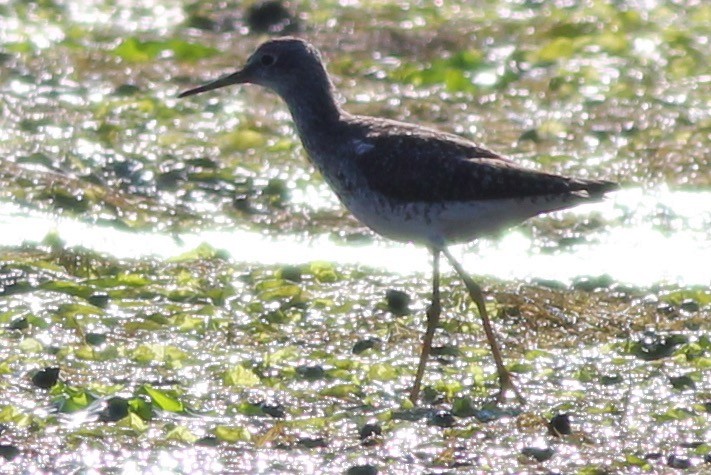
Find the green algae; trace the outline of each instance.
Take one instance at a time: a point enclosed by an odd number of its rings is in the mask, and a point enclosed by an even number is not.
[[[644,288],[597,275],[566,283],[484,281],[508,363],[530,400],[528,407],[496,408],[490,404],[496,381],[475,313],[459,283],[447,275],[443,281],[446,315],[436,340],[439,347],[426,375],[426,407],[412,408],[405,396],[413,375],[429,289],[426,275],[387,274],[380,270],[315,261],[288,266],[240,263],[207,244],[170,259],[119,259],[87,249],[68,247],[54,234],[41,243],[2,249],[0,256],[0,417],[4,464],[17,471],[169,471],[341,473],[352,467],[376,467],[382,472],[467,471],[601,473],[682,468],[703,472],[709,462],[709,288],[660,283]],[[357,240],[362,233],[331,198],[309,199],[309,193],[330,197],[322,179],[308,168],[283,105],[267,92],[248,88],[201,99],[177,101],[176,92],[241,65],[261,38],[244,36],[242,18],[216,8],[201,13],[217,28],[196,29],[189,8],[91,3],[84,13],[62,2],[11,2],[0,7],[1,65],[0,200],[28,208],[122,229],[181,233],[210,228],[248,228],[270,235],[289,233]],[[709,186],[708,30],[711,8],[703,2],[659,2],[642,11],[633,3],[490,2],[472,10],[466,3],[325,2],[298,6],[352,111],[421,122],[460,133],[545,170],[616,179],[629,186],[666,184],[673,189],[704,189]],[[621,210],[620,216],[536,221],[523,229],[543,251],[553,253],[604,233],[606,226],[634,223],[634,210]],[[666,235],[691,227],[708,236],[708,217],[675,216],[673,210],[659,208],[651,224]],[[48,390],[31,386],[31,374],[47,366],[61,366],[60,382]],[[548,420],[563,412],[572,414],[572,434],[551,435]],[[374,420],[383,428],[370,445],[358,437],[361,426]]]
[[[42,430],[51,429],[78,446],[91,445],[92,438],[109,436],[128,447],[141,441],[139,450],[149,456],[161,447],[200,446],[207,457],[206,438],[217,437],[210,450],[227,467],[235,443],[256,457],[315,443],[321,450],[306,456],[316,461],[334,456],[342,444],[352,444],[359,426],[375,416],[385,425],[378,443],[360,453],[380,467],[410,466],[403,431],[411,431],[428,451],[417,456],[422,467],[451,467],[472,451],[481,454],[468,462],[482,471],[489,463],[515,471],[526,465],[504,454],[517,453],[520,442],[545,436],[547,428],[524,421],[569,412],[573,416],[572,434],[548,440],[554,449],[545,467],[584,470],[590,459],[609,470],[633,466],[655,451],[687,455],[693,462],[701,456],[678,441],[702,441],[706,432],[711,341],[708,334],[709,304],[689,305],[691,289],[678,304],[659,305],[674,287],[577,290],[563,285],[549,287],[485,280],[509,365],[529,398],[528,406],[499,409],[490,403],[497,382],[479,323],[458,282],[448,275],[443,278],[445,318],[438,341],[456,345],[456,351],[438,351],[427,373],[425,396],[432,406],[414,410],[405,397],[412,378],[429,289],[427,279],[417,275],[407,286],[411,294],[410,313],[392,312],[385,303],[385,289],[396,287],[402,279],[376,271],[315,263],[302,265],[296,283],[281,279],[283,267],[244,266],[203,247],[172,262],[146,259],[121,261],[78,249],[55,248],[51,253],[30,247],[4,250],[3,274],[25,284],[21,293],[6,292],[0,310],[0,364],[6,396],[0,415],[17,447],[57,457],[52,444],[44,446]],[[30,368],[52,364],[62,368],[60,382],[47,393],[26,384]],[[119,420],[109,418],[108,399],[118,397],[127,402]],[[433,431],[432,424],[444,423],[432,411],[451,411],[453,427]],[[274,460],[264,467],[296,471],[300,462]],[[100,307],[87,303],[98,287],[111,297]],[[356,352],[360,340],[377,335],[380,343]],[[64,254],[82,257],[87,265],[74,269]],[[215,300],[211,292],[216,286],[228,290],[229,296]],[[471,446],[483,430],[489,434],[483,448]],[[41,430],[30,438],[22,429],[29,421]],[[132,448],[125,457],[105,465],[112,468],[129,462]],[[88,347],[86,336],[98,332],[104,337]],[[8,326],[21,315],[29,322],[21,328]],[[47,404],[71,419],[57,418]],[[461,448],[445,456],[451,442]],[[620,418],[631,421],[625,429],[617,424]],[[573,460],[560,456],[571,451],[578,454]]]

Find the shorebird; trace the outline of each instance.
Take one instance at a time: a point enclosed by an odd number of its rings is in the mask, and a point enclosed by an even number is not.
[[[422,244],[432,252],[432,300],[426,311],[427,323],[414,383],[408,397],[416,404],[436,328],[441,314],[440,293],[440,256],[444,255],[461,279],[477,307],[496,367],[500,386],[496,398],[502,402],[510,389],[520,402],[524,401],[503,361],[500,348],[487,312],[483,292],[448,250],[450,244],[467,242],[495,233],[537,215],[601,199],[605,193],[619,187],[610,181],[571,178],[525,168],[506,158],[459,136],[414,124],[374,117],[354,115],[344,110],[335,99],[335,90],[318,50],[303,39],[287,37],[268,41],[260,45],[240,70],[179,94],[184,97],[236,84],[256,84],[274,91],[286,102],[304,148],[310,160],[347,209],[361,222],[380,235],[395,240]]]

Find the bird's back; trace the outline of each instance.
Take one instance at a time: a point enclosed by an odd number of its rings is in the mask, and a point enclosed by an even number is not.
[[[606,181],[575,179],[529,169],[458,136],[419,126],[385,119],[344,115],[337,130],[331,131],[340,138],[330,142],[329,150],[309,150],[312,159],[345,205],[359,219],[380,234],[399,240],[449,243],[472,240],[483,234],[490,234],[538,214],[568,207],[584,202],[598,200],[607,192],[617,188],[616,184]]]
[[[345,121],[348,127],[354,131],[348,136],[357,137],[348,157],[367,180],[370,187],[386,195],[392,199],[404,202],[425,201],[437,202],[462,201],[482,201],[494,199],[520,198],[573,193],[581,197],[587,193],[589,199],[596,199],[606,192],[617,188],[616,184],[607,181],[575,179],[526,168],[506,158],[461,137],[431,129],[401,122],[369,117],[355,116]]]

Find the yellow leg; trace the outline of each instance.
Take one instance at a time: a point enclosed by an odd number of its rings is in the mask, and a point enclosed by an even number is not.
[[[486,336],[492,352],[500,382],[500,390],[496,397],[499,402],[503,402],[507,391],[511,390],[514,394],[519,402],[523,404],[525,400],[514,384],[511,374],[504,365],[502,355],[486,310],[484,298],[482,290],[464,270],[460,264],[456,261],[445,247],[442,251],[447,259],[454,268],[464,283],[471,297],[478,309]]]
[[[440,249],[432,249],[433,257],[433,274],[432,281],[433,287],[431,304],[427,310],[427,325],[420,356],[416,377],[409,397],[413,404],[417,402],[426,365],[431,350],[434,334],[441,314],[440,293],[439,288],[440,276],[439,269]]]

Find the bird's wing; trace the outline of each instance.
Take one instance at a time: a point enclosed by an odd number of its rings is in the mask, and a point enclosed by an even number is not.
[[[606,192],[616,188],[614,183],[603,181],[574,179],[524,168],[490,151],[454,135],[442,135],[428,129],[388,127],[376,130],[367,137],[353,159],[372,189],[396,201],[434,201],[438,202],[501,199],[572,194],[582,198],[596,199]]]

